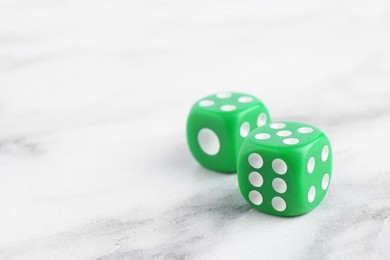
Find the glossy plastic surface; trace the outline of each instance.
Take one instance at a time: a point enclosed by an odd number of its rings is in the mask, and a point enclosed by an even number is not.
[[[187,124],[187,141],[192,154],[200,164],[209,169],[221,172],[236,172],[238,152],[245,138],[250,131],[268,122],[270,118],[268,111],[262,102],[257,98],[248,94],[236,93],[219,93],[204,98],[196,102],[193,106],[188,117]]]
[[[327,192],[332,174],[332,154],[330,142],[323,132],[317,128],[308,124],[291,122],[282,122],[264,125],[249,134],[241,148],[238,158],[238,180],[241,193],[251,206],[262,212],[274,215],[285,216],[295,216],[304,214],[315,208],[322,200]]]

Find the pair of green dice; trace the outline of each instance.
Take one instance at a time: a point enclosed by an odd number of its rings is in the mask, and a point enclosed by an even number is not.
[[[228,173],[237,172],[240,191],[248,203],[254,208],[264,213],[281,216],[296,216],[304,214],[315,208],[323,199],[327,191],[331,177],[332,165],[332,152],[329,140],[323,132],[315,127],[304,123],[292,122],[271,122],[269,112],[262,102],[254,96],[240,93],[219,93],[203,98],[194,104],[189,115],[187,123],[187,141],[192,154],[201,165],[211,170]]]

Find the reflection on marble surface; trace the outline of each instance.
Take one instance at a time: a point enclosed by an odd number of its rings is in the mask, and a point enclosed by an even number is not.
[[[249,258],[270,259],[390,259],[390,168],[389,164],[390,100],[390,3],[386,1],[305,1],[296,2],[274,1],[155,1],[94,1],[2,0],[0,7],[0,259],[240,259]],[[185,142],[185,124],[187,113],[195,99],[222,90],[246,92],[259,96],[268,107],[275,120],[303,121],[317,126],[326,132],[332,142],[334,153],[334,169],[332,183],[325,199],[316,210],[299,218],[277,218],[251,210],[240,195],[235,174],[220,174],[201,168],[190,155]]]

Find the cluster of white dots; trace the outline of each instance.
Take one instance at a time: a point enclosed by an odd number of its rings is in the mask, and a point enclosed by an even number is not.
[[[312,174],[313,173],[315,168],[316,162],[315,158],[313,157],[314,156],[310,157],[307,163],[307,170],[308,174]],[[316,188],[313,184],[309,189],[307,198],[309,203],[313,202],[316,196]],[[321,185],[321,189],[325,190],[328,188],[329,182],[330,177],[328,173],[325,173],[322,178]],[[329,156],[329,148],[326,144],[322,149],[321,156],[321,161],[326,162]]]
[[[246,121],[242,123],[240,129],[240,135],[244,138],[249,134],[250,130],[250,125],[248,121]],[[265,125],[267,121],[267,117],[265,113],[260,113],[258,117],[257,118],[257,126],[259,127]]]
[[[279,158],[272,160],[272,168],[274,172],[280,176],[274,178],[272,182],[272,186],[276,193],[282,194],[286,192],[288,188],[286,182],[280,177],[288,172],[288,167],[286,162]],[[263,167],[264,161],[260,154],[256,153],[251,153],[248,158],[249,163],[254,169],[258,170]],[[251,185],[257,188],[261,187],[264,181],[262,175],[257,171],[253,171],[249,174],[248,179]],[[279,196],[272,197],[271,203],[272,207],[277,211],[282,212],[288,207],[284,199]],[[263,196],[259,191],[255,190],[251,190],[248,195],[251,202],[255,205],[261,205],[263,202]]]
[[[277,158],[272,161],[272,168],[275,173],[280,176],[274,178],[272,182],[272,186],[275,192],[279,194],[283,194],[287,191],[288,187],[286,182],[280,177],[287,173],[288,167],[285,161],[279,158]],[[249,183],[256,188],[260,188],[264,182],[262,175],[257,171],[258,170],[263,167],[264,161],[260,154],[256,153],[251,153],[248,157],[248,161],[251,167],[252,167],[256,170],[251,172],[248,176]],[[287,204],[283,198],[279,196],[274,196],[271,201],[271,204],[274,209],[279,212],[283,212],[287,208]],[[259,191],[255,190],[251,190],[248,195],[249,199],[253,204],[258,206],[263,203],[263,196]],[[316,190],[315,186],[311,186],[308,191],[307,195],[307,199],[309,203],[313,202],[316,196]],[[308,174],[312,174],[314,170],[315,166],[315,157],[310,157],[307,163],[307,168]],[[328,188],[329,182],[330,177],[328,173],[325,173],[322,179],[321,186],[324,191]],[[321,156],[321,161],[326,162],[329,155],[329,148],[326,144],[322,149]]]
[[[198,137],[197,135],[199,145],[203,152],[211,156],[218,154],[218,153],[220,149],[220,143],[218,135],[212,130],[208,128],[202,128],[198,133]],[[249,122],[244,122],[241,126],[239,130],[240,135],[244,138],[249,134],[250,130],[250,126]],[[267,117],[265,113],[260,113],[260,114],[257,119],[257,126],[261,126],[265,124],[267,120]]]
[[[279,130],[276,134],[277,136],[282,137],[284,138],[283,143],[287,145],[294,145],[299,143],[301,141],[297,138],[290,138],[289,136],[293,135],[292,131],[286,130],[280,130],[286,127],[286,124],[282,123],[272,123],[271,125],[270,123],[270,128],[277,130]],[[259,133],[254,136],[256,140],[266,140],[272,137],[271,136],[271,135],[267,133]],[[302,134],[308,134],[314,132],[313,128],[309,127],[301,127],[296,131]]]
[[[220,142],[217,134],[212,130],[208,128],[202,128],[198,133],[198,142],[202,150],[207,154],[211,156],[215,155],[219,152],[220,148]],[[241,124],[239,131],[240,135],[244,138],[248,135],[251,129],[248,121],[246,121]],[[264,113],[260,113],[257,118],[256,122],[258,127],[267,124],[267,115]],[[216,104],[214,100],[206,99],[199,102],[199,106],[204,107],[210,107]],[[238,108],[232,104],[228,104],[226,105],[222,105],[220,108],[221,111],[228,112],[236,110]],[[248,103],[252,102],[255,98],[248,96],[241,96],[236,100],[240,103]],[[215,95],[219,99],[227,99],[232,97],[232,93],[219,93]]]
[[[209,99],[206,99],[201,101],[197,104],[202,107],[209,107],[215,105],[215,103],[214,101]],[[221,111],[228,112],[236,110],[238,108],[234,105],[232,104],[228,104],[226,105],[222,105],[220,108]],[[237,99],[237,101],[240,103],[249,103],[253,101],[254,100],[252,97],[248,96],[242,96]],[[233,94],[225,92],[227,93],[220,93],[216,94],[216,97],[219,99],[227,99],[232,97],[232,95]]]

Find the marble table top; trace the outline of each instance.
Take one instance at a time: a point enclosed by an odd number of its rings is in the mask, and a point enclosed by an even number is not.
[[[1,0],[0,5],[0,259],[390,259],[390,1],[289,1],[219,0],[159,1],[97,1]],[[283,218],[266,215],[251,209],[239,193],[236,174],[222,174],[203,169],[191,156],[185,140],[185,122],[191,105],[199,98],[220,91],[237,91],[257,95],[268,107],[274,120],[307,122],[321,128],[332,141],[334,156],[333,178],[326,197],[316,210],[298,218]]]

